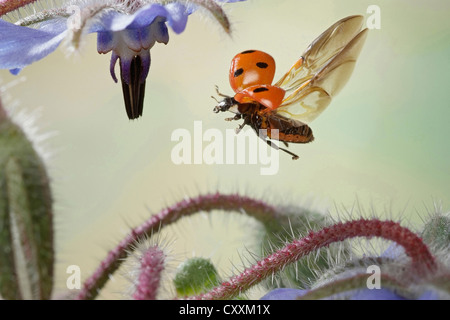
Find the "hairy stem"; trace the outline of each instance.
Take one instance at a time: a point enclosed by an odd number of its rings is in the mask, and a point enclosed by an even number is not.
[[[6,111],[3,107],[1,100],[0,98],[0,123],[5,120],[7,119],[7,115]]]
[[[29,4],[33,3],[38,0],[0,0],[0,16],[1,16],[9,12],[13,11]]]
[[[190,2],[204,9],[211,14],[228,34],[230,33],[230,23],[227,16],[223,10],[221,6],[214,1],[210,0],[190,0],[188,3]]]
[[[247,197],[238,195],[224,195],[217,193],[215,194],[203,195],[193,198],[186,199],[171,206],[154,215],[140,226],[135,228],[120,242],[118,246],[109,252],[107,256],[101,263],[97,270],[86,280],[77,298],[80,299],[94,299],[97,295],[100,289],[105,285],[109,278],[109,275],[116,271],[123,261],[133,250],[135,241],[145,236],[149,237],[163,227],[177,221],[181,217],[188,216],[201,211],[223,210],[244,213],[257,219],[265,224],[280,217],[279,212],[273,207],[261,201]]]
[[[163,272],[165,265],[165,253],[156,246],[153,246],[145,251],[140,260],[140,266],[139,275],[137,281],[136,290],[132,297],[136,300],[156,300],[157,294],[159,288],[161,277],[161,273]]]
[[[54,8],[52,9],[44,10],[31,15],[27,16],[16,21],[15,24],[21,26],[25,27],[30,26],[52,19],[59,17],[68,17],[71,15],[67,12],[66,8]]]
[[[284,247],[256,263],[252,266],[246,269],[240,274],[233,277],[228,281],[213,289],[207,293],[194,297],[194,299],[230,299],[240,294],[269,276],[281,270],[287,265],[294,262],[315,250],[329,245],[333,243],[356,237],[378,237],[393,241],[404,247],[406,254],[412,259],[411,270],[412,274],[423,275],[429,272],[436,270],[436,264],[435,259],[426,246],[419,237],[408,229],[401,226],[397,223],[390,221],[381,221],[376,219],[370,220],[361,219],[343,223],[339,223],[316,232],[310,232],[308,236],[295,240]]]

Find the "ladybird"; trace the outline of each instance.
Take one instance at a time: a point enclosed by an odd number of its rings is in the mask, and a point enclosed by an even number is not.
[[[238,54],[232,59],[229,74],[230,85],[235,93],[233,97],[220,93],[216,87],[217,94],[223,98],[214,109],[214,113],[229,111],[236,115],[225,120],[245,120],[237,129],[237,133],[246,125],[250,125],[271,147],[281,150],[291,155],[294,160],[299,159],[297,155],[273,143],[271,139],[283,142],[287,147],[289,143],[308,143],[314,140],[312,131],[308,124],[323,112],[337,93],[341,90],[350,77],[367,36],[368,29],[361,30],[363,23],[363,16],[358,15],[347,17],[338,21],[317,37],[285,75],[277,83],[272,84],[275,72],[275,60],[267,53],[257,50],[247,50]]]
[[[269,54],[256,50],[247,50],[236,55],[232,60],[229,75],[229,81],[233,91],[238,92],[254,85],[270,85],[274,79],[275,71],[275,60]]]

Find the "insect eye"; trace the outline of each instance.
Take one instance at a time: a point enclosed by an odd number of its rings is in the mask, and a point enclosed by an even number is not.
[[[268,67],[268,64],[263,62],[259,62],[255,64],[260,68],[264,69]]]
[[[238,77],[239,76],[244,72],[243,68],[241,68],[237,69],[234,73],[234,77]]]

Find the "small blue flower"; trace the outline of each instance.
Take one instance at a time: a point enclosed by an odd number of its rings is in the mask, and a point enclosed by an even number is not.
[[[434,288],[430,288],[417,286],[412,286],[409,291],[408,288],[404,288],[400,294],[396,289],[388,288],[382,286],[381,288],[371,288],[373,289],[366,288],[352,289],[349,287],[347,291],[334,292],[332,289],[328,289],[329,295],[322,298],[328,300],[334,299],[359,300],[407,300],[413,298],[419,300],[435,300],[442,299],[441,295]],[[307,294],[313,293],[314,289],[277,288],[265,294],[260,300],[294,300],[303,298],[308,300],[311,296]],[[401,263],[405,254],[403,247],[393,243],[380,255],[380,258],[387,259]],[[341,275],[347,272],[348,275],[356,274],[350,268],[341,274]],[[343,279],[340,275],[335,276],[336,283]],[[333,280],[331,280],[329,284],[333,285]]]
[[[335,298],[344,299],[344,298],[354,300],[405,300],[405,298],[396,294],[390,290],[381,288],[382,289],[372,289],[356,290],[349,293],[337,294]],[[261,300],[295,300],[303,296],[308,293],[308,290],[304,290],[288,288],[278,288],[271,291],[262,297]],[[328,298],[334,298],[332,296]]]
[[[177,33],[183,32],[186,26],[189,12],[183,4],[177,3],[170,3],[166,5],[152,4],[143,7],[130,16],[113,11],[106,14],[90,28],[90,32],[97,32],[97,49],[99,53],[107,53],[112,51],[110,70],[113,81],[118,82],[114,70],[115,64],[120,58],[120,65],[121,81],[126,109],[129,119],[135,119],[142,115],[145,90],[145,84],[151,63],[150,50],[156,42],[167,44],[169,40],[169,35],[166,23]]]
[[[167,44],[169,40],[168,26],[177,34],[183,32],[187,23],[188,16],[200,7],[210,11],[222,25],[227,24],[228,20],[218,3],[223,2],[236,2],[245,0],[235,0],[149,1],[125,1],[121,0],[107,1],[91,0],[87,1],[71,1],[65,6],[43,11],[21,19],[14,24],[0,18],[0,68],[9,70],[16,75],[22,68],[45,57],[57,48],[63,39],[67,39],[75,47],[79,46],[80,38],[84,33],[97,33],[97,45],[99,53],[107,53],[112,51],[110,70],[113,80],[117,82],[114,68],[118,58],[120,61],[120,76],[128,119],[136,119],[142,115],[146,79],[149,71],[151,61],[150,50],[156,42]]]
[[[357,290],[353,292],[352,293],[352,294],[348,296],[353,300],[406,300],[406,298],[401,296],[394,292],[388,289],[382,288],[379,289],[369,289]]]
[[[295,300],[302,296],[308,292],[308,290],[303,290],[291,288],[278,288],[271,291],[262,297],[261,300]]]

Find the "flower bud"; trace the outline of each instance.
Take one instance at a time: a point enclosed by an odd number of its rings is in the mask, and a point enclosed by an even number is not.
[[[423,238],[426,243],[430,244],[432,243],[438,247],[445,248],[450,248],[450,217],[442,214],[437,214],[428,221],[424,227],[422,235]]]
[[[49,182],[44,163],[21,128],[10,120],[0,103],[0,249],[0,295],[5,299],[50,299],[53,282],[53,264],[54,260],[52,216],[52,200]]]
[[[217,272],[213,264],[208,259],[200,258],[191,258],[182,263],[178,268],[174,281],[177,293],[180,296],[186,296],[198,294],[207,291],[220,283]]]

